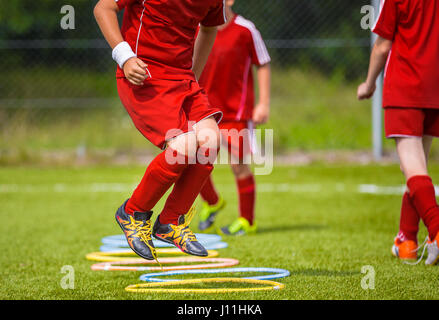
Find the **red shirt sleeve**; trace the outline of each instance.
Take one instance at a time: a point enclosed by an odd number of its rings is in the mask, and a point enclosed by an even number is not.
[[[139,0],[115,0],[116,3],[119,8],[119,10],[123,10],[126,6],[128,6],[137,1]]]
[[[218,0],[216,5],[212,7],[205,18],[201,21],[201,25],[208,27],[218,26],[223,24],[226,22],[225,11],[225,7],[224,0]],[[207,0],[202,0],[205,1]]]
[[[393,41],[397,29],[398,19],[398,8],[396,0],[382,0],[384,1],[382,5],[380,13],[375,26],[373,29],[373,32],[382,37],[389,40]]]

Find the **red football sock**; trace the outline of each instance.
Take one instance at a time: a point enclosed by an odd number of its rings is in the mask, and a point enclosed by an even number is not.
[[[439,230],[439,208],[436,199],[434,186],[430,177],[428,176],[414,176],[407,181],[407,185],[410,193],[410,197],[414,206],[422,219],[428,230],[431,241],[436,237],[436,235]]]
[[[219,199],[218,193],[217,192],[214,186],[212,177],[210,176],[209,176],[200,192],[201,197],[210,205],[214,205],[218,203]]]
[[[173,189],[167,200],[163,209],[159,217],[161,224],[173,224],[178,225],[178,220],[180,216],[185,214],[189,211],[205,182],[213,170],[213,164],[207,164],[205,165],[196,163],[198,164],[190,164],[183,172],[175,184]]]
[[[236,180],[238,188],[239,196],[239,202],[240,216],[244,218],[249,221],[250,225],[252,225],[254,221],[255,194],[255,181],[253,175],[248,176],[242,179],[238,179]]]
[[[172,191],[168,198],[162,211],[159,217],[161,224],[178,224],[179,216],[187,214],[201,190],[207,179],[210,175],[213,169],[213,165],[219,150],[212,150],[200,147],[197,151],[197,163],[188,165],[176,182]]]
[[[155,158],[153,160],[148,167],[140,183],[135,190],[126,205],[125,209],[128,214],[132,214],[136,211],[144,212],[152,209],[160,199],[178,178],[188,165],[186,160],[184,164],[169,164],[166,160],[166,151],[164,151]]]
[[[400,225],[398,237],[400,241],[404,241],[409,240],[415,241],[417,244],[417,236],[419,229],[419,225],[420,217],[413,204],[411,200],[408,192],[406,192],[403,197],[401,211],[400,221]]]

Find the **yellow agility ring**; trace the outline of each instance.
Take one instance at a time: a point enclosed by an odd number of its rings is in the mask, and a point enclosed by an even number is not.
[[[285,288],[284,284],[268,280],[262,280],[238,278],[203,278],[199,279],[195,279],[174,281],[165,282],[146,283],[130,285],[124,289],[127,291],[134,293],[193,293],[202,294],[206,293],[210,294],[215,293],[248,292],[274,290],[279,290]],[[207,283],[225,283],[227,282],[266,285],[262,287],[244,288],[216,288],[206,289],[184,288],[162,288],[168,286]]]
[[[136,258],[131,258],[123,261],[105,262],[98,263],[91,265],[91,270],[118,271],[155,271],[160,270],[164,271],[177,270],[206,269],[204,268],[223,268],[233,266],[239,264],[239,260],[228,258],[181,257],[177,258],[170,258],[158,258],[158,264],[186,263],[199,262],[202,264],[167,266],[168,267],[160,266],[153,266],[149,267],[139,266],[134,266],[132,265],[156,264],[156,260],[148,260]]]
[[[140,258],[133,251],[129,252],[125,251],[118,252],[93,252],[86,255],[86,259],[93,261],[104,262],[117,262],[131,260]],[[160,248],[156,250],[158,255],[188,255],[178,249]],[[208,250],[208,257],[213,258],[219,255],[218,251],[214,250]]]

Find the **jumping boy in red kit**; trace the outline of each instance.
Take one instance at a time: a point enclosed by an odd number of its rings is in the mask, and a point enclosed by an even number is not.
[[[417,236],[420,218],[428,228],[429,238],[427,243],[428,257],[425,263],[434,266],[439,260],[439,209],[435,196],[435,189],[427,170],[428,157],[433,137],[439,137],[439,0],[384,0],[374,31],[379,36],[372,51],[367,81],[358,87],[358,99],[368,99],[374,94],[376,78],[385,67],[385,74],[383,98],[386,137],[395,139],[397,151],[407,184],[407,190],[403,197],[400,222],[400,229],[391,252],[402,260],[417,259]]]
[[[148,166],[142,179],[130,198],[116,211],[116,220],[122,229],[132,250],[142,257],[150,260],[156,258],[152,237],[171,243],[187,253],[199,256],[207,256],[207,251],[198,241],[183,217],[188,212],[213,168],[219,145],[219,130],[217,124],[223,115],[219,109],[211,107],[206,96],[197,81],[203,69],[216,36],[217,26],[225,23],[224,0],[100,0],[94,10],[95,17],[104,36],[113,50],[113,58],[118,64],[116,76],[119,96],[136,127],[150,142],[163,150]],[[152,209],[172,185],[174,186],[159,216],[151,228]],[[117,13],[124,9],[122,28],[118,24]]]

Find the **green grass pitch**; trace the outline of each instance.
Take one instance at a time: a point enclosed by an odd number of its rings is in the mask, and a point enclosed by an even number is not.
[[[66,168],[0,167],[0,213],[2,218],[0,244],[0,299],[244,299],[439,299],[439,267],[427,267],[422,263],[415,266],[405,265],[391,256],[390,248],[398,227],[401,196],[391,193],[383,195],[359,193],[360,184],[375,184],[381,186],[402,185],[403,179],[397,164],[388,166],[370,165],[364,166],[315,164],[310,166],[280,166],[269,176],[258,176],[257,216],[259,234],[238,238],[224,238],[230,247],[220,250],[220,256],[240,259],[240,267],[272,267],[289,269],[291,277],[278,280],[287,286],[283,290],[254,293],[210,295],[172,294],[133,294],[123,291],[127,285],[137,283],[141,272],[118,272],[92,271],[84,255],[99,250],[101,237],[121,233],[113,218],[115,210],[127,198],[144,171],[143,167],[100,167]],[[228,205],[218,217],[219,225],[226,224],[237,216],[236,191],[230,169],[219,165],[214,172],[215,180]],[[63,290],[59,284],[64,275],[60,269],[65,265],[72,265],[75,271],[75,289]],[[362,289],[362,266],[372,266],[375,271],[375,289]],[[432,165],[432,177],[439,177],[439,165]],[[425,228],[421,226],[420,241],[426,236]],[[160,201],[157,212],[164,203]]]

